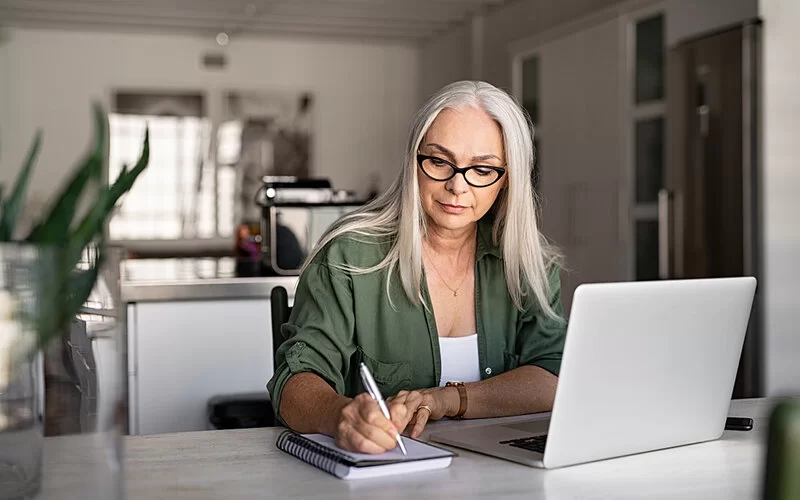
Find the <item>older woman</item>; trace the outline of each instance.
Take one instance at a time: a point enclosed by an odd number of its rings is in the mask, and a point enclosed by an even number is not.
[[[277,351],[278,367],[268,386],[278,418],[298,432],[318,432],[334,436],[339,446],[354,451],[379,453],[396,446],[395,434],[408,428],[412,438],[419,435],[428,421],[444,418],[481,418],[547,411],[552,409],[566,328],[562,315],[558,257],[538,231],[536,199],[531,186],[532,148],[531,126],[525,114],[508,94],[486,83],[465,81],[449,85],[430,98],[415,117],[402,170],[391,188],[373,202],[339,221],[322,239],[301,273],[290,320],[282,329],[287,339]],[[389,405],[391,421],[385,418],[361,385],[357,367],[362,360],[370,369]]]

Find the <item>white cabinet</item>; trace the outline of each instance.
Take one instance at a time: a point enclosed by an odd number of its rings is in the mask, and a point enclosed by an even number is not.
[[[270,302],[268,298],[227,299],[132,303],[128,305],[129,381],[129,413],[130,435],[202,430],[210,428],[206,412],[206,402],[214,395],[266,390],[266,384],[273,372]]]

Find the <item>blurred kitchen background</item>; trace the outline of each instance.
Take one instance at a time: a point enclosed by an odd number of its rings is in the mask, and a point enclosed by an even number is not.
[[[568,311],[575,286],[586,282],[756,275],[759,287],[734,393],[736,398],[800,394],[800,202],[795,133],[800,126],[800,1],[787,0],[143,0],[0,0],[0,185],[13,182],[35,129],[42,127],[45,140],[26,213],[34,215],[61,185],[90,140],[91,102],[99,99],[110,113],[110,180],[137,157],[145,125],[150,126],[152,155],[149,168],[124,200],[109,227],[110,238],[128,252],[122,271],[122,296],[127,314],[128,432],[145,434],[210,428],[209,401],[220,396],[263,392],[273,367],[269,293],[277,286],[288,288],[290,300],[304,256],[329,224],[387,187],[400,168],[410,118],[427,95],[451,81],[481,78],[514,93],[533,118],[536,130],[536,188],[543,199],[543,230],[566,252],[568,272],[563,275],[563,303]]]

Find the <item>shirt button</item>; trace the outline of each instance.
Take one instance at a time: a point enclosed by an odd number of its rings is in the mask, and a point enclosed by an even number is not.
[[[485,370],[485,372],[488,376],[489,375],[492,373],[492,369],[489,367],[488,366]]]

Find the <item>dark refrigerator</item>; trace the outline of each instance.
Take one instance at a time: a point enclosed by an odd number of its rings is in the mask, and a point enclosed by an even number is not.
[[[712,278],[752,275],[761,281],[760,265],[759,152],[760,21],[751,21],[676,44],[667,53],[667,145],[664,187],[659,194],[659,274],[662,279]],[[756,397],[762,394],[761,329],[761,293],[757,290],[733,394],[734,398]]]

